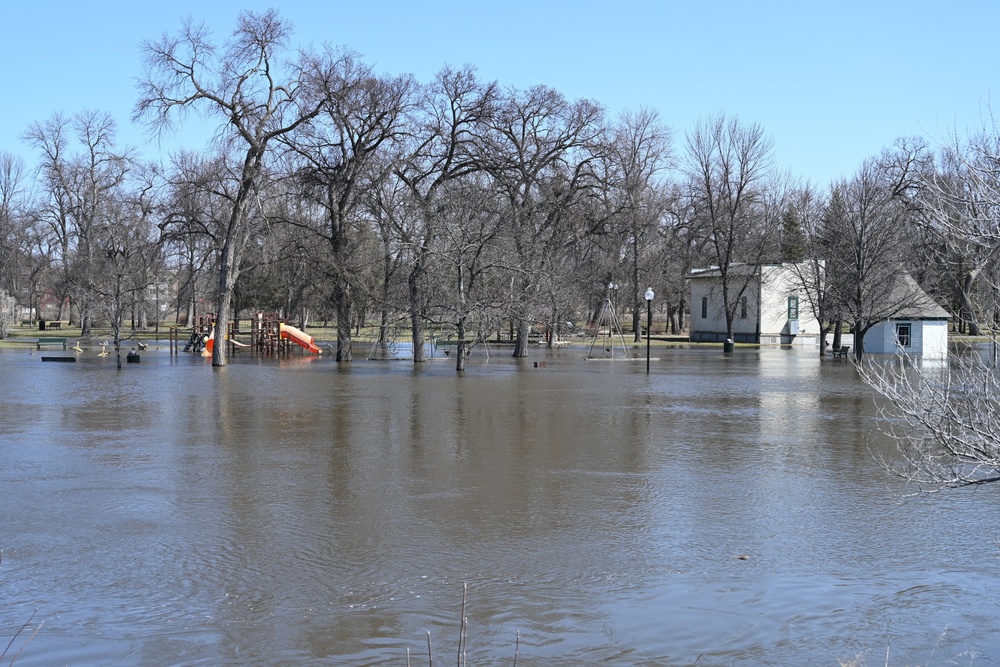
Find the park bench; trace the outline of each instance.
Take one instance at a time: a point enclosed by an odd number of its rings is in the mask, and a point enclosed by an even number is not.
[[[49,329],[61,329],[61,321],[50,321],[46,322],[46,328]]]
[[[61,345],[64,350],[66,349],[66,337],[39,337],[37,340],[37,349],[41,349],[43,346],[52,345]]]
[[[847,356],[850,350],[850,346],[841,346],[840,348],[833,350],[834,359],[839,358],[847,359]]]

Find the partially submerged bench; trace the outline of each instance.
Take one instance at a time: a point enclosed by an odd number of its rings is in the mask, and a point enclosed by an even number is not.
[[[834,358],[840,358],[847,359],[847,356],[850,350],[850,346],[841,346],[840,348],[833,350]]]
[[[63,337],[39,337],[37,340],[37,349],[41,349],[43,346],[56,345],[61,345],[64,350],[66,349],[66,344],[67,338]]]

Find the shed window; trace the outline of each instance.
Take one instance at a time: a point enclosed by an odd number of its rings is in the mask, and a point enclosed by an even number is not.
[[[701,315],[702,319],[707,319],[708,315],[708,297],[703,297],[701,304]]]
[[[740,319],[747,319],[748,315],[748,301],[747,297],[742,297],[740,304]]]
[[[896,332],[897,344],[901,347],[907,348],[911,346],[911,323],[896,323]]]

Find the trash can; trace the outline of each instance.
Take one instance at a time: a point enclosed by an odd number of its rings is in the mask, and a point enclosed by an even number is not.
[[[730,354],[734,352],[734,347],[735,347],[734,343],[731,339],[727,339],[724,343],[724,354]]]
[[[41,331],[45,331],[46,329],[46,323],[44,319],[39,319],[39,330]]]

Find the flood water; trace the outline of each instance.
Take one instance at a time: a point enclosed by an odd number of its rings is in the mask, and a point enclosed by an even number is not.
[[[477,351],[460,377],[450,361],[360,361],[340,366],[328,358],[238,359],[225,368],[151,347],[138,363],[115,370],[114,360],[87,350],[76,364],[43,363],[27,350],[0,350],[0,649],[36,613],[4,661],[42,624],[15,665],[408,665],[428,665],[428,632],[435,664],[456,664],[465,587],[468,665],[522,665],[831,665],[861,657],[870,665],[918,664],[991,664],[1000,659],[1000,486],[917,496],[878,467],[871,454],[892,450],[873,428],[874,402],[848,362],[819,361],[814,350],[659,350],[647,376],[644,361],[586,361],[584,348],[534,351],[525,361]]]

